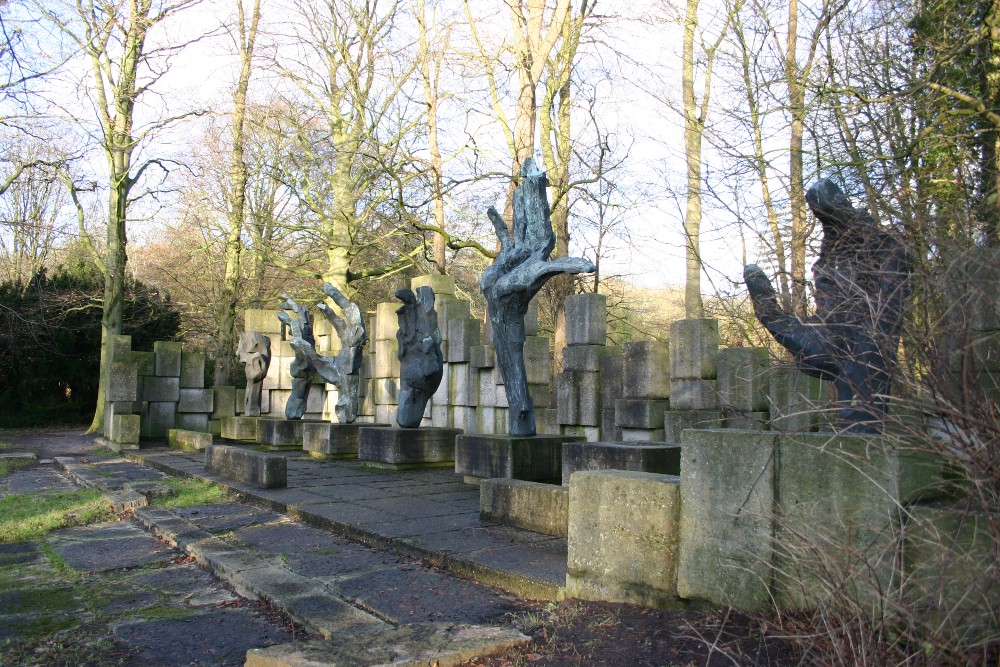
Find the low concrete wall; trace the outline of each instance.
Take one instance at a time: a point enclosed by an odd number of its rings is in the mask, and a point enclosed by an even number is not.
[[[204,450],[213,443],[213,436],[209,433],[198,432],[179,429],[169,429],[167,435],[167,440],[168,446],[187,451],[199,451]]]
[[[274,488],[285,488],[287,484],[287,459],[279,454],[271,454],[237,446],[221,445],[212,445],[206,448],[205,466],[208,472],[259,488],[269,489]]]
[[[624,602],[648,606],[670,606],[679,604],[676,583],[680,509],[681,501],[678,477],[648,473],[607,470],[578,472],[572,475],[569,486],[568,569],[566,584],[566,596],[585,599]]]
[[[480,515],[482,519],[561,537],[566,537],[568,532],[569,493],[567,488],[559,485],[511,479],[483,479],[480,483]]]

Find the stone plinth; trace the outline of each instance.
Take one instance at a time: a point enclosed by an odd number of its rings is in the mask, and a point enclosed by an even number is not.
[[[650,399],[665,399],[670,397],[669,355],[667,345],[657,341],[635,341],[625,343],[623,350],[623,398]]]
[[[522,480],[493,478],[481,480],[480,486],[480,517],[485,521],[494,521],[500,523],[559,537],[566,537],[568,530],[568,488],[563,486]]]
[[[209,433],[205,433],[180,429],[170,429],[167,434],[167,442],[168,446],[186,451],[200,451],[204,450],[213,443],[213,436]]]
[[[205,466],[208,472],[252,486],[267,489],[287,487],[287,459],[282,455],[266,453],[243,447],[222,445],[211,445],[206,448]]]
[[[255,442],[257,430],[256,424],[260,417],[246,416],[234,416],[232,417],[224,417],[221,421],[221,437],[229,440],[246,441]]]
[[[313,422],[305,422],[302,427],[302,445],[304,450],[308,451],[311,457],[319,459],[352,458],[357,458],[359,447],[359,436],[361,427],[389,427],[389,424],[377,424],[356,422],[348,424],[343,423]]]
[[[451,467],[455,460],[455,439],[462,433],[462,429],[437,427],[419,428],[375,427],[364,427],[360,429],[358,458],[374,466],[395,469],[403,469],[429,467]]]
[[[303,425],[310,422],[322,424],[328,424],[328,422],[309,420],[295,420],[264,418],[259,418],[256,425],[256,442],[271,450],[301,449],[303,445]]]
[[[562,484],[567,486],[573,473],[589,470],[618,470],[673,475],[680,475],[680,466],[681,446],[673,444],[629,442],[566,442],[562,449]]]
[[[775,434],[761,431],[685,430],[682,437],[680,547],[677,588],[682,598],[698,598],[746,611],[772,608],[773,603],[768,584],[771,580],[774,534],[772,522],[776,487],[777,445]],[[571,487],[571,523],[572,519],[572,491]]]
[[[566,591],[568,597],[662,607],[678,605],[677,588],[677,567],[681,502],[678,477],[623,471],[585,471],[574,474],[570,482],[568,548]]]
[[[582,441],[580,437],[561,435],[512,436],[506,435],[462,435],[457,438],[455,466],[456,473],[475,478],[507,478],[534,481],[550,481],[559,480],[561,476],[563,443]]]
[[[722,428],[724,412],[716,410],[670,410],[664,413],[664,440],[671,443],[680,443],[682,431],[686,429],[709,429]],[[726,425],[730,428],[734,427]]]

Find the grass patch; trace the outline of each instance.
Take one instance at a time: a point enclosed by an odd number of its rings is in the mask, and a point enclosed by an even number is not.
[[[86,525],[111,516],[111,506],[99,490],[90,488],[82,488],[71,491],[41,495],[37,494],[11,495],[0,499],[0,543],[38,539],[53,530],[64,527]]]
[[[106,636],[96,638],[91,628],[79,628],[72,631],[30,640],[8,640],[0,643],[0,665],[6,666],[25,665],[37,665],[77,667],[107,667],[127,664],[138,651]]]
[[[25,459],[19,459],[17,460],[10,460],[0,461],[0,478],[6,477],[16,470],[25,469],[33,467],[37,464],[37,460]]]
[[[176,495],[170,496],[159,496],[151,499],[150,505],[166,509],[172,509],[191,506],[226,502],[228,498],[224,489],[212,483],[192,478],[166,478],[161,481],[174,489]]]

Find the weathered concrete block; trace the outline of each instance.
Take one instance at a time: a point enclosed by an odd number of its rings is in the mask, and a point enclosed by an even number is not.
[[[431,405],[431,426],[439,428],[447,428],[452,426],[451,421],[451,412],[446,404],[441,405]]]
[[[678,477],[637,472],[613,471],[587,471],[574,474],[569,483],[569,525],[566,593],[569,597],[663,607],[677,604],[678,590],[677,566],[681,502]]]
[[[998,629],[996,606],[1000,596],[997,577],[988,573],[995,572],[996,540],[993,530],[999,518],[962,506],[915,506],[908,508],[904,529],[903,559],[904,601],[908,609],[920,609],[920,614],[912,618],[923,626],[915,630],[922,636],[935,636],[955,645],[971,646],[994,639]]]
[[[120,445],[131,445],[138,446],[141,432],[141,419],[140,415],[134,414],[115,414],[111,416],[109,427],[108,439]]]
[[[477,434],[493,434],[495,427],[495,408],[491,406],[483,406],[481,405],[476,407],[476,428],[471,432]]]
[[[266,453],[243,447],[222,445],[210,445],[206,450],[206,470],[213,474],[258,488],[270,489],[287,487],[287,459],[283,455]]]
[[[780,502],[780,515],[776,517],[773,592],[779,608],[792,610],[828,604],[831,586],[866,605],[877,602],[880,594],[894,586],[894,564],[900,529],[898,511],[900,505],[898,453],[886,440],[878,437],[836,435],[832,434],[797,434],[778,437],[779,452],[776,497]]]
[[[474,406],[467,406],[455,405],[448,408],[450,412],[450,427],[461,430],[466,433],[476,433],[477,426],[476,415],[476,410]]]
[[[113,336],[111,340],[111,362],[115,361],[126,362],[130,360],[132,352],[132,343],[130,335],[126,335],[119,334]]]
[[[178,413],[206,413],[211,414],[214,410],[214,392],[212,388],[183,388],[179,390],[179,398],[177,410]]]
[[[493,433],[499,435],[504,435],[508,433],[509,429],[509,409],[505,407],[501,407],[497,406],[494,411],[495,420]]]
[[[478,381],[478,372],[467,363],[451,363],[450,367],[449,380],[449,405],[475,407],[479,401],[480,387]]]
[[[209,415],[206,413],[179,413],[175,415],[174,427],[178,429],[208,433],[209,429]]]
[[[719,344],[718,321],[713,319],[687,319],[673,322],[670,326],[669,351],[670,355],[670,376],[672,380],[687,379],[715,379],[717,374],[718,348]]]
[[[667,443],[665,435],[664,429],[649,429],[625,427],[620,427],[621,437],[621,441],[639,443],[643,442],[650,443]]]
[[[495,377],[497,381],[495,403],[497,408],[509,408],[509,402],[506,393],[506,389],[499,372],[498,371]]]
[[[243,397],[236,387],[230,386],[218,386],[211,389],[213,394],[211,419],[221,419],[227,417],[235,416],[237,401]]]
[[[557,408],[538,407],[537,403],[535,408],[536,418],[536,433],[540,435],[561,435],[561,430],[557,415]]]
[[[181,343],[177,342],[161,341],[154,341],[155,368],[156,375],[163,377],[174,377],[179,378],[181,371],[181,360],[182,348]]]
[[[418,276],[411,278],[411,288],[415,294],[419,287],[427,286],[431,287],[435,295],[455,295],[456,291],[455,280],[453,276],[435,273]]]
[[[682,431],[686,429],[718,429],[723,427],[723,412],[716,410],[668,410],[664,415],[664,435],[667,442],[680,444]]]
[[[670,407],[670,400],[632,399],[619,399],[614,402],[614,421],[619,426],[631,428],[658,429],[663,425],[664,414]]]
[[[399,381],[398,377],[394,378],[376,378],[375,385],[375,395],[374,400],[377,405],[395,405],[398,403]]]
[[[308,421],[303,419],[293,420],[274,418],[259,418],[256,424],[256,442],[268,448],[299,449],[303,448],[303,426]],[[315,422],[322,424],[327,424],[330,422]]]
[[[624,370],[624,358],[621,352],[613,355],[603,356],[600,361],[601,385],[601,398],[603,409],[607,410],[614,406],[616,401],[624,396],[623,386]]]
[[[348,458],[356,458],[358,453],[360,440],[360,428],[365,427],[389,427],[389,424],[365,424],[358,422],[348,424],[321,422],[303,422],[302,427],[302,437],[303,449],[309,453],[311,457],[319,459]]]
[[[374,341],[387,340],[395,340],[396,334],[398,330],[398,318],[396,312],[399,306],[399,302],[385,302],[376,304],[376,311],[374,333]]]
[[[235,416],[233,417],[226,417],[222,419],[221,437],[231,440],[256,442],[256,423],[259,417],[243,416]]]
[[[623,355],[623,397],[628,398],[651,399],[665,399],[670,397],[669,357],[667,346],[659,341],[635,341],[625,343]]]
[[[436,308],[439,314],[439,325],[441,329],[442,338],[447,341],[450,337],[450,331],[448,326],[451,321],[457,319],[471,319],[471,305],[467,300],[456,298],[443,298],[436,301]]]
[[[728,429],[745,430],[767,430],[769,427],[770,416],[768,412],[755,412],[735,413],[729,412],[725,414],[723,427]],[[717,428],[717,426],[709,426],[709,428]]]
[[[143,382],[142,401],[173,402],[178,401],[180,396],[179,377],[164,377],[153,376],[144,378]]]
[[[572,436],[580,439],[584,441],[600,441],[600,427],[596,426],[572,425],[560,425],[560,431],[563,436]]]
[[[152,352],[145,352],[133,351],[129,358],[136,364],[138,376],[146,376],[155,375],[155,354]]]
[[[360,434],[358,458],[369,463],[398,469],[428,467],[450,467],[455,460],[455,441],[462,431],[455,428],[375,428],[367,427],[361,429]]]
[[[772,430],[787,432],[806,432],[814,430],[822,423],[827,423],[836,410],[830,406],[830,388],[827,382],[804,374],[792,366],[780,366],[771,368],[768,372],[769,388],[769,410],[771,418],[770,426]]]
[[[573,473],[586,470],[618,470],[673,475],[680,475],[680,446],[673,444],[656,444],[629,442],[567,442],[563,444],[562,461],[562,484],[567,485]]]
[[[251,332],[258,332],[271,337],[281,336],[282,326],[276,315],[276,310],[260,309],[249,309],[244,312],[244,331]]]
[[[601,372],[601,359],[605,356],[620,354],[620,349],[616,347],[611,347],[604,345],[578,345],[565,347],[562,352],[562,371],[578,371]]]
[[[213,444],[213,436],[209,433],[176,429],[169,429],[167,436],[167,443],[169,447],[180,449],[186,451],[200,451],[205,449]]]
[[[528,384],[548,384],[552,378],[552,357],[550,349],[550,339],[546,337],[532,336],[526,336],[524,348],[524,355]]]
[[[169,428],[175,428],[176,412],[176,402],[147,401],[144,405],[141,422],[141,436],[149,438],[164,438]]]
[[[375,352],[373,358],[373,377],[380,378],[400,378],[400,364],[398,356],[398,340],[392,337],[391,339],[379,340],[374,341],[373,346]]]
[[[568,487],[557,485],[513,479],[483,479],[480,483],[480,517],[485,521],[490,521],[560,537],[566,537],[568,533],[568,516],[569,494]]]
[[[509,478],[536,481],[560,480],[563,443],[580,439],[559,435],[512,436],[502,435],[466,435],[457,437],[455,447],[455,472],[464,476],[484,478]]]
[[[768,410],[767,396],[769,383],[767,372],[769,366],[768,353],[766,349],[746,347],[720,350],[718,358],[718,388],[721,407],[744,412],[759,412]]]
[[[381,405],[375,404],[374,421],[378,423],[396,424],[397,408],[396,404],[388,405]]]
[[[182,388],[205,388],[205,362],[206,358],[204,353],[195,351],[182,350],[181,361],[180,384]]]
[[[694,380],[688,379],[674,380],[670,381],[671,400],[671,409],[676,410],[716,410],[719,406],[717,380]]]
[[[473,368],[482,369],[490,369],[494,368],[496,363],[495,354],[495,347],[491,344],[485,345],[477,345],[470,348],[469,357],[470,364]]]
[[[565,300],[566,332],[566,342],[568,346],[585,345],[605,345],[607,337],[607,301],[605,295],[592,293],[567,296]]]
[[[600,432],[599,441],[622,441],[622,427],[618,426],[616,422],[616,413],[614,409],[608,409],[606,405],[602,405]]]
[[[601,409],[600,374],[596,372],[564,371],[557,378],[557,418],[560,424],[573,424],[589,426],[598,426],[601,418]]]
[[[772,601],[769,588],[772,572],[773,540],[773,506],[775,495],[777,446],[776,435],[771,433],[717,430],[686,430],[682,435],[680,550],[677,590],[681,597],[702,599],[741,610],[759,610],[771,607]]]
[[[473,346],[480,346],[482,341],[481,334],[482,322],[475,318],[457,318],[448,321],[448,355],[446,361],[451,362],[467,362],[471,361],[470,351]]]
[[[127,401],[134,402],[139,399],[137,366],[132,360],[124,361],[111,361],[110,375],[106,398],[109,401]]]
[[[208,433],[214,436],[221,437],[222,427],[222,419],[211,419],[210,417],[208,424]]]
[[[528,393],[537,409],[548,406],[552,403],[552,387],[548,384],[528,384]]]
[[[451,374],[452,364],[444,363],[442,366],[442,377],[438,387],[434,394],[432,395],[431,402],[441,405],[448,405],[450,401],[451,379]]]

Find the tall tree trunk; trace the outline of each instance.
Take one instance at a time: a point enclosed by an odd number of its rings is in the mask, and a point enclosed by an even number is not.
[[[806,243],[808,231],[803,169],[803,143],[805,112],[805,90],[797,60],[798,0],[789,0],[788,19],[788,29],[784,62],[788,92],[789,110],[791,116],[789,150],[789,190],[792,226],[790,243],[791,265],[791,299],[793,311],[799,318],[807,315],[807,304],[805,268],[806,260]]]
[[[241,62],[240,74],[233,96],[232,144],[230,159],[230,188],[229,225],[225,253],[225,269],[221,294],[217,341],[214,385],[218,386],[235,384],[235,350],[238,337],[237,315],[241,257],[243,248],[242,233],[244,226],[248,169],[245,159],[246,100],[252,68],[253,53],[260,14],[260,0],[255,0],[251,12],[250,25],[247,26],[243,0],[237,0],[239,28],[239,47]]]
[[[439,146],[438,117],[438,108],[439,96],[438,85],[441,62],[444,52],[443,47],[437,56],[432,57],[428,37],[428,27],[425,12],[425,0],[418,0],[416,11],[420,30],[419,41],[419,49],[420,69],[427,112],[428,126],[428,148],[430,156],[431,178],[434,223],[440,230],[446,230],[446,224],[443,185],[443,162]],[[432,259],[437,273],[446,274],[446,239],[444,233],[434,232]]]
[[[703,317],[703,307],[701,289],[700,229],[702,215],[701,190],[701,161],[703,125],[694,91],[694,41],[697,24],[699,0],[687,0],[684,28],[682,63],[682,90],[684,121],[685,151],[687,166],[686,212],[684,221],[686,278],[685,285],[685,316],[690,319]]]

